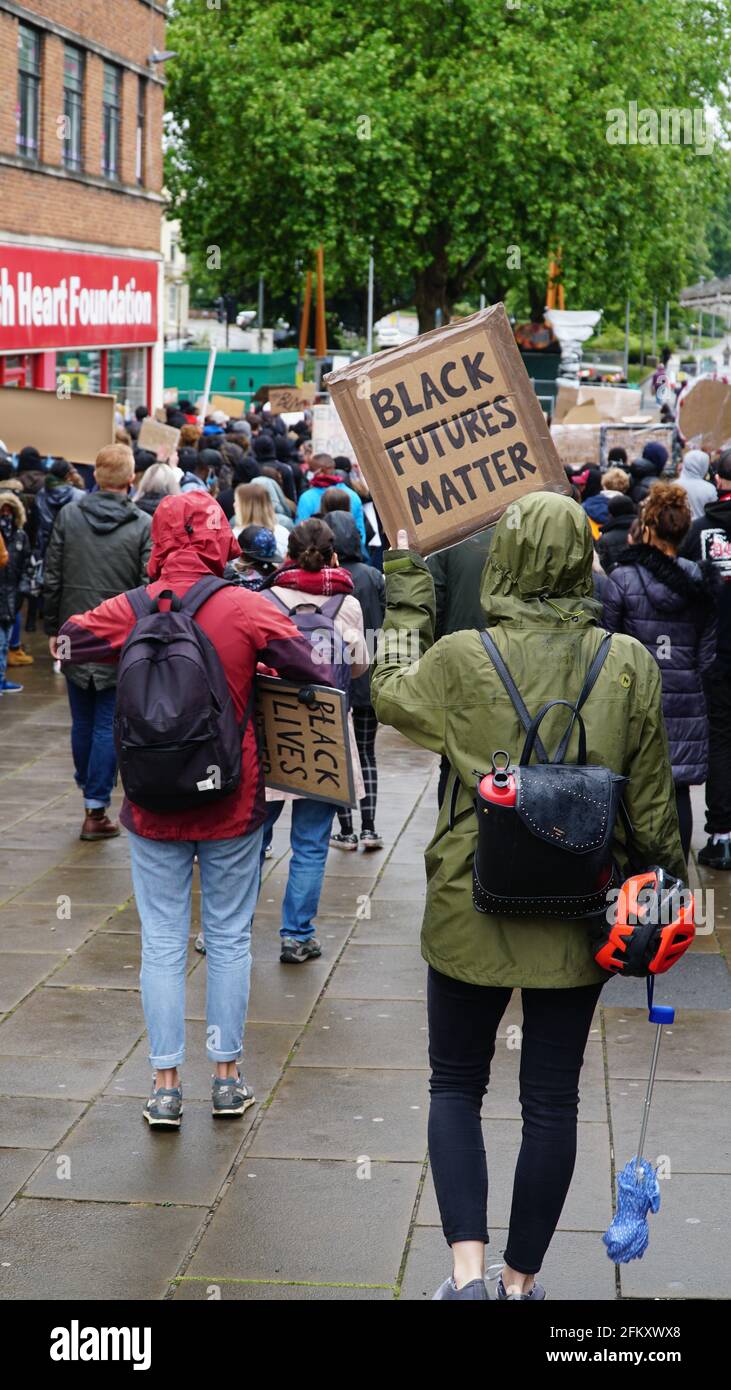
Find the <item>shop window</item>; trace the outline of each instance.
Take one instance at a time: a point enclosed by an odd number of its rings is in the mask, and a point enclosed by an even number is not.
[[[83,50],[66,43],[64,50],[64,144],[63,163],[70,170],[80,170],[82,166],[82,133],[83,111],[84,57]]]
[[[102,141],[102,173],[110,179],[118,179],[120,175],[121,97],[122,77],[121,70],[113,64],[104,63]]]
[[[127,412],[132,413],[137,406],[147,404],[146,361],[147,348],[136,348],[132,349],[110,349],[108,356],[108,389],[115,397],[127,416]]]
[[[18,33],[18,96],[17,119],[17,149],[21,155],[34,160],[39,159],[39,124],[41,69],[41,37],[38,31],[20,23]]]
[[[99,350],[58,352],[56,361],[58,385],[62,385],[73,393],[96,394],[100,392],[101,372],[101,355]]]

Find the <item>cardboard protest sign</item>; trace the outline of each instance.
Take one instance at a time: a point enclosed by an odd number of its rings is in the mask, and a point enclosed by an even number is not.
[[[354,459],[355,453],[338,414],[333,404],[331,403],[313,405],[312,432],[313,454],[326,453],[333,457],[344,456]]]
[[[501,303],[399,346],[355,362],[328,377],[327,384],[390,540],[395,541],[398,529],[406,529],[410,546],[424,556],[455,543],[494,524],[509,504],[538,489],[567,493],[567,481]]]
[[[636,413],[641,403],[641,392],[629,387],[613,387],[591,382],[581,385],[570,385],[563,382],[559,385],[552,418],[555,423],[583,423],[578,417],[574,418],[574,410],[591,401],[600,422],[615,421],[619,422]],[[567,419],[571,411],[572,419]]]
[[[163,405],[170,405],[177,404],[179,399],[179,391],[178,387],[165,387],[163,390]]]
[[[177,447],[180,433],[179,429],[163,424],[148,416],[143,421],[138,438],[139,447],[150,451],[166,460]]]
[[[646,443],[652,440],[663,443],[670,454],[672,450],[672,425],[654,424],[649,426],[605,423],[591,425],[569,424],[551,425],[551,434],[562,464],[571,467],[581,466],[587,463],[604,466],[608,459],[609,450],[616,446],[626,449],[629,462],[641,456]]]
[[[230,418],[235,419],[243,417],[246,408],[246,404],[245,400],[221,395],[214,395],[210,401],[208,409],[209,414],[217,410],[223,411]]]
[[[272,414],[280,414],[300,411],[302,407],[303,396],[301,387],[295,385],[283,387],[270,387],[268,398]]]
[[[678,423],[683,435],[691,445],[713,451],[722,448],[731,441],[731,385],[718,380],[702,379],[681,399]]]
[[[74,463],[93,464],[99,451],[114,441],[115,428],[114,421],[115,398],[111,395],[73,394],[59,398],[55,391],[1,387],[0,392],[0,437],[11,452],[18,451],[31,441],[42,455],[61,456]]]
[[[357,805],[349,736],[347,696],[338,689],[316,685],[305,687],[272,677],[258,676],[257,681],[257,700],[256,713],[265,783],[271,788],[346,806]],[[305,691],[311,697],[308,704],[299,697]]]

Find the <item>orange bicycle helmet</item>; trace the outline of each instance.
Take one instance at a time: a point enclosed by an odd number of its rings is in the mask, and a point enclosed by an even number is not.
[[[602,968],[611,974],[640,977],[665,973],[676,963],[688,948],[695,934],[693,895],[682,882],[657,866],[627,879],[620,888],[613,914],[614,920],[610,921],[610,909],[605,920],[594,926],[591,933],[595,959]]]

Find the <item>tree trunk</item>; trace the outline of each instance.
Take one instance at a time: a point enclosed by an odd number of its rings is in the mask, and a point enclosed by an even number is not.
[[[442,323],[446,324],[451,316],[451,303],[447,287],[448,272],[446,252],[442,250],[436,254],[432,263],[423,270],[416,273],[414,299],[418,314],[419,334],[423,333],[436,326],[436,310],[441,309]]]

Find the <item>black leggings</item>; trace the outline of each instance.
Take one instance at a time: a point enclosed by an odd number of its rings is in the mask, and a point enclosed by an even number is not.
[[[375,815],[377,795],[377,769],[375,749],[375,741],[378,728],[378,721],[373,706],[355,706],[352,710],[355,736],[363,777],[365,792],[360,804],[362,830],[373,830],[375,826]],[[338,812],[341,829],[344,834],[351,834],[353,830],[352,812],[348,810]]]
[[[675,798],[678,817],[681,843],[684,857],[687,861],[689,855],[692,838],[693,825],[692,808],[690,793],[690,786],[686,784],[675,784]]]
[[[520,1098],[523,1117],[522,1143],[515,1171],[506,1264],[522,1274],[538,1273],[558,1222],[574,1171],[579,1094],[578,1081],[591,1022],[602,984],[574,988],[521,990],[524,1015],[520,1067]],[[498,1026],[511,998],[512,988],[484,987],[453,979],[429,968],[428,984],[430,1080],[429,1154],[444,1233],[449,1244],[469,1240],[487,1243],[487,1167],[480,1116],[482,1099],[487,1088]]]

